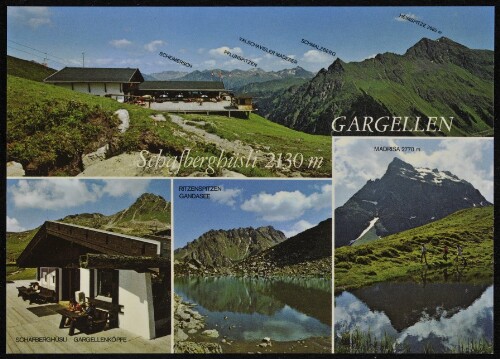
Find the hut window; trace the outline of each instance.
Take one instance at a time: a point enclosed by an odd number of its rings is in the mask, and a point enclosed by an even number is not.
[[[113,297],[112,296],[113,288],[113,270],[97,270],[97,295],[102,296],[109,298]]]
[[[71,89],[74,90],[74,83],[71,83]]]
[[[90,83],[88,83],[88,91],[90,94],[91,90]]]
[[[107,86],[105,82],[104,85],[104,92],[107,93]]]

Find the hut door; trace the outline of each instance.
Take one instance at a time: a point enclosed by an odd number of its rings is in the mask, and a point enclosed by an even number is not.
[[[80,272],[78,268],[64,268],[62,271],[62,295],[61,300],[69,300],[70,298],[74,298],[74,293],[80,290]]]

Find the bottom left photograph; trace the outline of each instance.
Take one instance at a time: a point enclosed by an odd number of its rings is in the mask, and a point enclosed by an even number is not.
[[[6,352],[11,353],[171,353],[171,181],[166,179],[109,179],[105,180],[52,178],[48,179],[8,179],[7,184],[6,288]]]

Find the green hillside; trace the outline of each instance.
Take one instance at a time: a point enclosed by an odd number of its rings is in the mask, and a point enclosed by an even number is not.
[[[16,161],[22,164],[28,176],[73,176],[83,171],[82,155],[89,153],[106,144],[110,144],[113,155],[134,151],[148,150],[152,153],[158,153],[161,148],[164,155],[179,156],[185,148],[191,149],[191,156],[209,157],[214,156],[219,157],[221,151],[215,145],[189,133],[178,125],[170,121],[156,123],[149,117],[159,112],[129,104],[123,104],[111,99],[80,93],[54,86],[8,75],[7,80],[7,161]],[[190,119],[202,118],[211,122],[214,126],[206,130],[231,141],[239,140],[252,145],[262,152],[273,152],[276,156],[290,152],[293,156],[300,151],[304,157],[304,162],[299,171],[302,176],[329,177],[331,173],[331,136],[314,136],[295,131],[267,120],[253,113],[248,121],[220,116],[184,116]],[[237,168],[233,170],[248,176],[279,176],[275,169],[265,167],[269,161],[259,160],[255,168]],[[120,122],[112,113],[119,109],[126,109],[130,116],[130,126],[126,133],[120,134],[116,128]],[[320,156],[324,158],[321,168],[308,167],[309,156]],[[187,176],[194,170],[182,167],[177,176]],[[200,170],[204,171],[208,165],[204,165]],[[226,156],[232,155],[226,151]]]
[[[238,89],[237,93],[257,97],[266,97],[278,91],[281,91],[287,89],[292,86],[304,84],[308,79],[306,78],[287,78],[285,79],[279,79],[262,82],[248,84]]]
[[[7,55],[7,74],[35,81],[41,82],[50,75],[58,71],[35,62],[24,60],[14,57]]]
[[[344,246],[335,250],[335,287],[336,291],[362,287],[377,282],[410,278],[418,281],[424,273],[428,280],[442,279],[444,274],[450,274],[454,271],[459,271],[463,281],[486,280],[491,280],[493,273],[493,206],[465,209],[454,213],[440,220],[412,229],[392,235],[357,246]],[[457,266],[455,261],[456,255],[456,247],[459,243],[463,248],[463,254],[468,266]],[[420,250],[421,244],[426,244],[428,267],[420,261]],[[449,249],[448,261],[443,260],[443,250],[446,245]]]
[[[251,83],[238,89],[237,94],[241,94],[251,96],[253,97],[253,102],[257,110],[258,114],[266,118],[273,111],[273,101],[280,93],[293,87],[298,87],[308,81],[310,78],[284,78],[286,79],[281,79],[255,83]]]
[[[150,234],[152,230],[158,231],[166,228],[170,228],[171,218],[171,203],[159,196],[149,193],[145,193],[139,197],[137,201],[128,208],[121,211],[109,217],[102,228],[108,230],[116,229],[127,228],[129,233],[136,234]]]
[[[346,63],[338,59],[326,69],[322,69],[315,78],[301,86],[283,92],[273,100],[271,113],[268,118],[293,128],[312,133],[330,133],[332,120],[340,115],[349,119],[366,116],[377,118],[385,116],[408,116],[414,119],[417,115],[422,117],[435,116],[454,117],[452,131],[439,133],[419,133],[419,135],[464,136],[491,136],[493,132],[493,73],[494,51],[470,49],[449,39],[443,37],[434,41],[424,38],[412,47],[403,55],[385,53],[363,61]],[[344,130],[343,135],[377,135],[368,131],[362,132],[348,132]],[[412,133],[384,132],[383,135],[412,135]]]

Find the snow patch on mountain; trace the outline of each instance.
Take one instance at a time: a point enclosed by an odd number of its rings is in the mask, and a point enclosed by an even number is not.
[[[353,242],[357,241],[358,240],[364,236],[375,224],[379,219],[379,217],[376,217],[372,219],[367,227]]]
[[[460,179],[456,176],[447,171],[441,171],[436,169],[432,169],[421,167],[405,168],[400,168],[398,175],[407,178],[425,183],[433,183],[437,185],[442,185],[443,181],[451,181],[459,183],[464,181]]]

